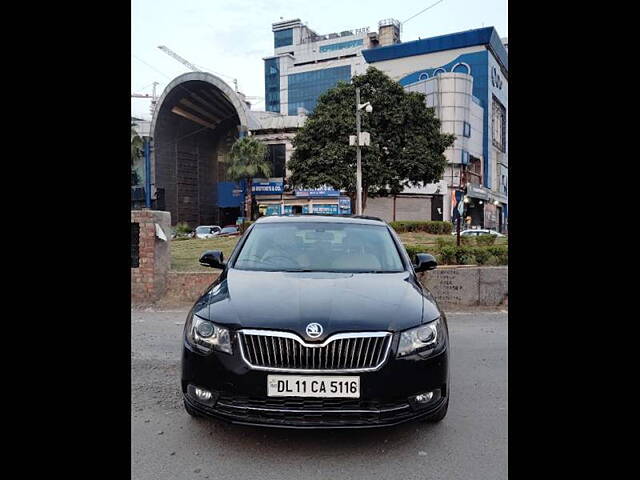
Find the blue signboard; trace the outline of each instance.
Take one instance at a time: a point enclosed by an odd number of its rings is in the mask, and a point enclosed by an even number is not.
[[[234,182],[218,182],[217,187],[217,206],[225,208],[230,207],[238,207],[242,205],[244,195],[242,186]]]
[[[313,204],[313,213],[319,214],[332,215],[336,215],[339,213],[338,204]]]
[[[266,211],[266,215],[269,216],[276,215],[280,215],[281,211],[281,205],[277,204],[278,205],[268,205]]]
[[[350,215],[351,213],[351,199],[348,197],[340,197],[338,207],[339,205],[339,213],[342,215]]]
[[[296,190],[294,194],[298,197],[339,197],[341,193],[337,190],[332,189],[332,187],[326,186],[325,187],[315,188],[317,189]]]
[[[252,190],[255,195],[274,194],[281,194],[283,191],[283,182],[257,182],[252,184]]]

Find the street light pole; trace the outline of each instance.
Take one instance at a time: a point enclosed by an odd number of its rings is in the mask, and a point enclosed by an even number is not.
[[[362,175],[361,158],[360,135],[361,123],[360,100],[360,88],[356,86],[356,141],[357,163],[356,208],[357,215],[362,215]]]

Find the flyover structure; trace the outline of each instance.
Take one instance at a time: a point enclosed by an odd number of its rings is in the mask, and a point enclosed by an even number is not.
[[[237,217],[237,211],[226,211],[218,203],[218,184],[226,182],[224,162],[235,139],[246,134],[250,130],[259,126],[242,97],[220,78],[208,72],[189,72],[175,78],[167,85],[159,99],[153,117],[150,130],[153,140],[151,179],[156,200],[162,199],[163,209],[171,213],[172,223],[186,222],[193,226],[198,224],[229,223]]]

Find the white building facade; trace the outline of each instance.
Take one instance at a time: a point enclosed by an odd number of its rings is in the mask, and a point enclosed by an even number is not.
[[[508,78],[508,55],[502,41],[493,27],[477,29],[366,50],[362,53],[367,62],[385,73],[411,91],[420,91],[427,95],[427,105],[436,108],[436,113],[442,122],[442,131],[456,134],[456,144],[445,152],[449,163],[444,176],[449,191],[445,203],[445,220],[452,219],[451,199],[455,195],[462,201],[461,191],[466,190],[466,216],[471,217],[471,225],[506,231],[508,214],[508,156],[507,152]]]

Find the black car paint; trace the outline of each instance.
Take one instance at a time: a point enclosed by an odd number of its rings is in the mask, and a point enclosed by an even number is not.
[[[339,332],[390,331],[394,336],[387,362],[378,371],[358,373],[361,379],[361,398],[384,400],[403,398],[436,388],[443,389],[443,399],[436,406],[415,413],[408,421],[432,414],[448,397],[448,332],[446,317],[429,291],[420,283],[410,259],[393,229],[389,228],[406,270],[399,273],[355,273],[251,271],[234,269],[233,265],[239,251],[257,224],[253,223],[238,242],[219,277],[196,302],[190,312],[231,330],[233,355],[215,351],[207,356],[194,351],[185,336],[182,363],[182,389],[187,403],[200,413],[238,423],[268,425],[263,423],[222,416],[190,399],[186,394],[189,383],[215,391],[229,391],[254,397],[265,397],[268,372],[251,369],[240,357],[235,331],[242,328],[281,330],[295,333],[305,340],[305,326],[312,322],[321,323],[324,328],[322,336],[314,340],[320,342]],[[416,354],[396,359],[400,332],[441,317],[447,336],[447,341],[442,352],[425,360]],[[284,424],[267,426],[301,426]]]

